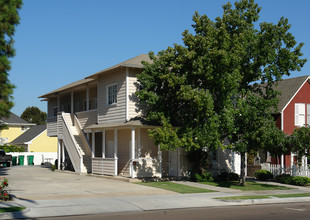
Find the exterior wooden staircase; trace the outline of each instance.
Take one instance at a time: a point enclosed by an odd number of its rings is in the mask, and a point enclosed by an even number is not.
[[[63,139],[65,143],[66,148],[73,165],[75,172],[84,173],[91,173],[92,169],[92,153],[88,143],[76,117],[72,114],[68,113],[61,113],[61,116],[58,116],[58,122],[63,124],[57,126],[62,128],[59,129],[64,137]]]

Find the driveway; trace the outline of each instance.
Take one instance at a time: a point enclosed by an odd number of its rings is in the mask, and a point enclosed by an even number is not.
[[[175,194],[174,192],[148,187],[132,183],[125,182],[108,179],[105,178],[87,175],[81,175],[70,172],[53,172],[48,168],[40,166],[15,166],[7,168],[0,168],[0,175],[8,177],[9,185],[12,194],[21,199],[32,200],[44,200],[63,199],[86,198],[119,197],[117,196],[134,196],[157,195]]]

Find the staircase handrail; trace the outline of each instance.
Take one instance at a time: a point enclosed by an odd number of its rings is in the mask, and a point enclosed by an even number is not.
[[[74,120],[74,124],[77,124],[77,126],[75,126],[78,130],[79,134],[81,134],[80,136],[83,142],[84,146],[86,146],[85,149],[87,152],[87,154],[92,155],[92,151],[89,144],[88,139],[87,141],[86,136],[84,132],[80,123],[80,122],[75,114],[73,115],[74,117],[73,116]]]
[[[77,144],[74,137],[73,136],[65,119],[64,116],[65,113],[62,113],[61,117],[62,119],[62,123],[63,123],[65,128],[69,135],[70,139],[70,140],[74,146],[74,150],[75,148],[77,155],[78,153],[79,161],[76,165],[75,163],[75,165],[77,169],[77,171],[78,169],[80,173],[81,171],[81,162],[82,156],[79,148],[75,147],[77,146]],[[65,137],[64,140],[66,142],[68,141]],[[75,162],[74,159],[72,162],[76,163]]]

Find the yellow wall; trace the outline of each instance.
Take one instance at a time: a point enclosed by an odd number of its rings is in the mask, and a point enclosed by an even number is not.
[[[48,137],[47,134],[47,130],[45,130],[45,131],[33,140],[31,144],[28,145],[28,151],[31,152],[57,152],[57,137]]]
[[[9,125],[6,129],[0,130],[0,137],[3,138],[8,138],[8,142],[10,142],[17,138],[19,136],[27,130],[21,130],[21,127],[19,126],[14,127],[10,126]]]

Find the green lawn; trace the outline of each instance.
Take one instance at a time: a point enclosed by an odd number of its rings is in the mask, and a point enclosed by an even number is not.
[[[200,182],[200,183],[214,186],[223,187],[240,190],[245,191],[252,191],[271,190],[284,190],[293,189],[287,187],[275,185],[264,184],[252,182],[246,182],[245,186],[242,186],[238,185],[238,181],[218,181],[214,182]]]
[[[164,189],[183,194],[190,193],[204,193],[213,192],[215,191],[199,188],[190,186],[186,186],[186,185],[169,182],[141,182],[135,184],[139,184],[152,187]]]
[[[288,194],[270,195],[260,195],[246,196],[242,196],[224,197],[220,197],[214,199],[227,200],[240,200],[257,199],[263,199],[275,197],[280,198],[285,198],[302,197],[310,197],[310,193],[302,193],[298,194]]]
[[[11,212],[21,211],[25,209],[25,207],[3,207],[1,208],[0,209],[0,213]]]

